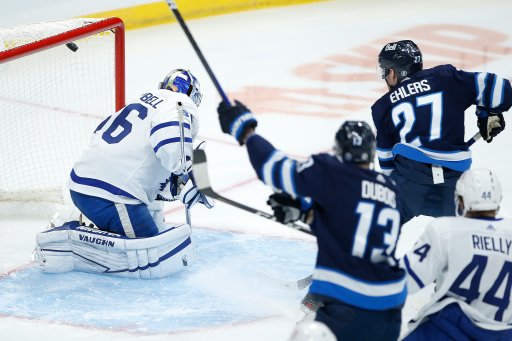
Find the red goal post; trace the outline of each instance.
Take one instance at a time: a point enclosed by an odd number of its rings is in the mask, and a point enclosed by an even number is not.
[[[120,18],[101,19],[71,19],[24,25],[6,29],[0,28],[0,202],[40,202],[63,203],[65,185],[73,163],[80,155],[94,129],[104,118],[123,107],[125,103],[125,43],[124,24]]]

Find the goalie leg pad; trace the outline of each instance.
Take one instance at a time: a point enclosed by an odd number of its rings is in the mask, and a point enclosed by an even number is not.
[[[190,239],[191,229],[189,225],[185,224],[171,227],[165,231],[153,237],[143,238],[131,238],[80,225],[76,220],[52,229],[37,234],[37,257],[42,271],[50,273],[66,272],[74,270],[125,277],[138,278],[158,278],[165,277],[177,272],[190,265],[195,259],[195,253]]]

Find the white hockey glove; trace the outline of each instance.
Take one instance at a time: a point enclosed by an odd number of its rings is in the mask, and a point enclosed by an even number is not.
[[[477,107],[476,114],[478,118],[477,123],[480,133],[483,139],[488,143],[492,142],[493,138],[503,131],[505,128],[505,121],[502,113],[491,113],[481,108]]]
[[[211,198],[206,197],[206,196],[199,192],[198,188],[195,185],[191,178],[185,185],[182,189],[179,195],[179,199],[189,210],[193,206],[198,202],[204,205],[210,210],[214,206],[214,200]]]
[[[172,174],[166,181],[166,182],[161,184],[160,191],[157,196],[156,200],[165,201],[174,201],[180,199],[179,195],[185,184],[188,180],[188,174]]]

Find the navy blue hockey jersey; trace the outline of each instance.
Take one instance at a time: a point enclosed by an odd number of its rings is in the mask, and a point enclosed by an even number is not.
[[[400,217],[397,205],[395,186],[388,177],[374,171],[362,169],[353,164],[344,163],[335,156],[327,154],[316,154],[304,162],[298,162],[285,156],[282,152],[276,150],[269,142],[259,135],[252,135],[246,143],[252,165],[263,182],[277,190],[281,190],[295,197],[309,197],[313,199],[314,219],[311,228],[317,236],[318,248],[318,255],[310,292],[322,296],[358,307],[371,310],[384,310],[399,307],[403,304],[407,294],[405,275],[404,271],[398,267],[393,256],[400,230]]]
[[[491,112],[505,112],[512,106],[512,89],[509,81],[491,73],[475,73],[458,70],[451,65],[443,65],[418,72],[401,82],[397,87],[380,98],[372,107],[373,120],[377,130],[377,153],[382,170],[386,173],[390,173],[394,167],[393,156],[400,155],[415,161],[443,166],[458,171],[465,171],[471,167],[471,153],[465,143],[464,136],[464,111],[473,104]]]

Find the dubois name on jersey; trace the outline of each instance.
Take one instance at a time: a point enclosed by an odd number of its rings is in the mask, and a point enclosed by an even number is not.
[[[400,307],[403,303],[407,294],[405,272],[398,267],[393,256],[400,230],[400,218],[396,187],[390,178],[375,171],[361,168],[355,164],[342,162],[339,156],[324,154],[313,155],[308,161],[301,163],[289,158],[277,150],[261,136],[253,135],[247,141],[247,147],[252,165],[263,182],[277,190],[283,191],[295,197],[309,197],[313,200],[314,218],[311,228],[317,236],[318,248],[318,255],[310,292],[322,297],[324,301],[337,300],[360,308],[372,310],[383,310]]]

